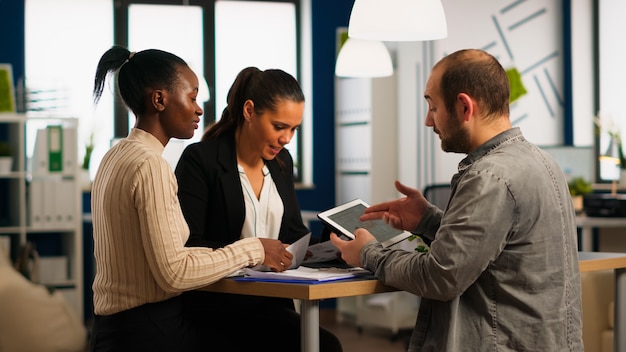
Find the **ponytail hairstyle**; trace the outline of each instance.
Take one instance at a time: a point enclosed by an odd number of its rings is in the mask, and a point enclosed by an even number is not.
[[[227,106],[223,111],[220,120],[207,128],[202,138],[204,140],[215,138],[225,133],[234,131],[244,123],[243,105],[248,100],[254,101],[254,109],[256,114],[262,114],[266,111],[276,111],[277,106],[279,101],[286,100],[300,103],[305,100],[304,95],[300,86],[296,79],[291,75],[280,69],[269,69],[262,71],[255,67],[248,67],[240,71],[228,92],[227,99]]]
[[[137,116],[145,113],[145,99],[152,89],[163,89],[172,92],[179,80],[178,68],[188,65],[183,59],[171,53],[156,49],[149,49],[137,52],[131,52],[122,46],[113,46],[103,54],[97,66],[93,92],[94,104],[98,103],[102,95],[107,75],[111,72],[116,75],[116,83],[120,96],[127,107]]]

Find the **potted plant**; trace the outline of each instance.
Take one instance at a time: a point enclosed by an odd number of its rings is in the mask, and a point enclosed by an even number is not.
[[[583,209],[583,197],[584,195],[592,192],[593,190],[591,183],[582,177],[573,177],[568,183],[569,190],[576,212],[581,212]]]
[[[90,191],[91,187],[91,181],[89,172],[90,162],[91,156],[94,149],[93,136],[93,132],[89,138],[89,142],[85,146],[85,153],[83,157],[83,163],[82,163],[79,176],[80,176],[81,187],[83,191]]]
[[[0,141],[0,174],[9,174],[12,170],[13,157],[10,145],[7,141]]]
[[[89,170],[91,156],[94,148],[93,139],[93,134],[91,134],[89,138],[89,142],[86,144],[85,149],[85,153],[83,158],[82,169],[85,170]]]

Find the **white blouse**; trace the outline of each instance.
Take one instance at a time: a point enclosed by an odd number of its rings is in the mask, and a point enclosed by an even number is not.
[[[253,189],[242,166],[238,165],[239,173],[243,190],[246,215],[241,234],[241,238],[254,237],[278,239],[281,224],[284,211],[283,203],[267,166],[263,166],[264,179],[259,199],[257,199]]]

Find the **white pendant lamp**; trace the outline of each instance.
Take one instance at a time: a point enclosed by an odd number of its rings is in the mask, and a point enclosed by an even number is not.
[[[392,60],[385,44],[379,41],[348,38],[342,46],[337,58],[335,70],[335,74],[340,77],[380,77],[391,76],[393,72]]]
[[[350,38],[364,39],[384,41],[423,41],[441,39],[447,37],[447,24],[441,0],[355,0],[351,13],[349,21],[348,34]]]

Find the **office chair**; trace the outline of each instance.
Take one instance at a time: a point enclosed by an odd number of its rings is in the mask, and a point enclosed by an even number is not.
[[[441,209],[445,210],[447,206],[451,192],[451,185],[448,183],[443,183],[439,184],[431,184],[426,186],[422,192],[424,196],[427,200]]]
[[[448,204],[451,192],[451,184],[447,183],[440,183],[436,184],[431,184],[426,186],[422,192],[422,193],[427,200],[442,210],[446,211],[445,210]],[[430,247],[432,241],[422,236],[422,240]]]

